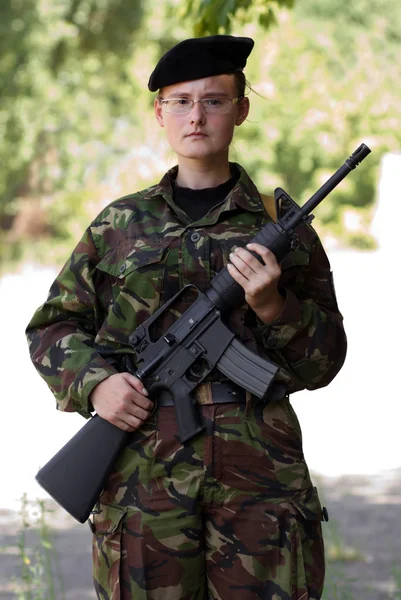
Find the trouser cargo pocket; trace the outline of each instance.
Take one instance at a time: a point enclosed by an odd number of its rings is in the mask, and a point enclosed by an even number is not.
[[[93,534],[93,543],[92,547],[93,555],[93,576],[95,589],[98,597],[104,600],[120,600],[121,595],[120,582],[120,575],[122,555],[122,539],[125,522],[126,508],[108,505],[98,504],[97,509],[90,517],[89,524],[91,530]]]
[[[291,574],[292,582],[292,593],[305,589],[305,599],[319,600],[323,591],[325,572],[324,547],[321,524],[324,517],[318,496],[316,488],[312,488],[295,495],[290,501],[293,510],[291,538],[292,570]],[[298,598],[297,594],[293,597]]]

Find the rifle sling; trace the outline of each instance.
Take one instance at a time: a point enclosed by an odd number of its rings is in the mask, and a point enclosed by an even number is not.
[[[273,221],[277,222],[278,217],[277,213],[277,209],[274,197],[272,196],[267,195],[263,194],[260,194],[263,203],[266,210],[270,216],[273,220]]]

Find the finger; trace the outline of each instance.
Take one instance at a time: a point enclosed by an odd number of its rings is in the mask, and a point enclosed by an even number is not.
[[[256,243],[250,243],[245,247],[259,255],[262,259],[266,266],[279,266],[276,258],[272,251],[260,244]]]
[[[141,380],[135,376],[129,373],[125,372],[126,373],[123,373],[124,378],[127,382],[132,387],[139,393],[146,396],[148,395],[148,393]]]
[[[248,245],[246,248],[237,247],[233,255],[238,256],[255,270],[258,270],[264,266],[263,262],[258,258],[264,250],[267,251],[267,249],[262,246],[257,244],[259,252],[255,252],[252,247],[248,249]]]
[[[124,404],[120,409],[115,411],[114,415],[114,419],[125,423],[131,428],[137,428],[142,426],[145,421],[149,419],[151,412],[142,408],[137,404],[133,402],[128,403],[130,404]],[[144,400],[148,400],[145,397]]]
[[[132,417],[139,420],[144,421],[148,419],[150,415],[150,413],[139,405],[140,404],[132,403],[128,409],[127,412],[127,417],[131,418]]]
[[[261,274],[263,269],[263,265],[252,254],[246,250],[241,248],[242,249],[238,249],[233,253],[231,253],[229,257],[232,264],[234,264],[237,269],[241,274],[249,279],[256,274]]]
[[[118,399],[121,403],[121,410],[128,410],[134,403],[146,410],[151,410],[154,408],[154,404],[147,396],[148,393],[143,386],[143,383],[136,377],[128,373],[121,373],[124,382],[125,388],[122,388],[119,392]],[[142,394],[146,391],[146,396]]]
[[[236,282],[246,291],[247,286],[249,282],[249,280],[238,270],[234,264],[230,263],[227,266],[229,273]]]
[[[281,267],[276,258],[274,254],[267,248],[259,244],[248,244],[247,248],[252,251],[259,254],[263,262],[261,264],[264,275],[268,271],[270,278],[275,279],[279,278],[281,275]]]
[[[233,261],[227,265],[230,273],[234,280],[242,286],[246,294],[251,297],[257,296],[265,291],[273,282],[279,278],[280,274],[280,269],[276,262],[274,267],[266,267],[266,265],[261,265],[258,260],[247,252],[242,249],[229,258]],[[240,252],[242,257],[246,255],[251,256],[253,261],[258,264],[258,267],[251,266],[239,256]]]
[[[115,417],[109,420],[113,425],[115,425],[124,431],[129,432],[135,431],[143,426],[144,421],[136,417],[128,415],[125,415],[121,417]]]
[[[148,398],[138,393],[133,396],[132,399],[133,404],[144,410],[149,411],[151,411],[154,407],[154,403]]]
[[[139,394],[130,388],[125,389],[127,390],[120,391],[120,393],[114,400],[112,404],[108,407],[110,412],[118,418],[122,418],[126,415],[131,415],[143,419],[149,418],[149,412],[153,407],[153,403],[147,398]]]
[[[246,248],[248,248],[254,252],[261,255],[266,250],[270,252],[266,246],[264,246],[261,244],[253,242],[246,244]]]

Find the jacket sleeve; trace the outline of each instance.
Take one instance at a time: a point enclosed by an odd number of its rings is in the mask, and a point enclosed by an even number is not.
[[[88,418],[92,409],[88,399],[93,388],[105,378],[117,372],[107,361],[95,351],[94,346],[99,316],[99,301],[95,290],[94,271],[99,258],[89,228],[52,285],[46,302],[38,308],[27,327],[26,333],[32,362],[55,396],[58,409],[69,412],[76,411]]]
[[[309,227],[306,235],[313,238],[308,264],[300,266],[294,265],[283,269],[279,284],[281,291],[285,297],[285,305],[277,319],[267,326],[260,322],[252,331],[257,341],[272,360],[281,367],[278,379],[285,383],[289,392],[305,389],[313,390],[328,385],[340,370],[345,360],[347,345],[346,335],[343,326],[343,318],[338,308],[329,261],[321,243],[313,229]]]

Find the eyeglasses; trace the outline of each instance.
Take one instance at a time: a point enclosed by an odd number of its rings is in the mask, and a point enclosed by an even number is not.
[[[166,112],[179,115],[189,114],[196,103],[200,103],[206,114],[226,114],[229,112],[232,105],[239,102],[244,96],[239,96],[233,99],[225,98],[217,98],[211,97],[195,101],[187,98],[174,98],[164,99],[160,98],[161,103],[165,108]]]

